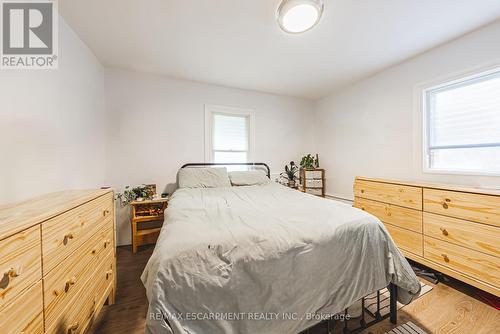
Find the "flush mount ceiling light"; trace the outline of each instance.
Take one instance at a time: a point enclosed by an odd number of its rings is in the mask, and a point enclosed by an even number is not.
[[[288,33],[298,34],[309,30],[315,26],[320,20],[324,7],[323,0],[282,0],[282,1],[277,11],[277,19],[281,29]]]

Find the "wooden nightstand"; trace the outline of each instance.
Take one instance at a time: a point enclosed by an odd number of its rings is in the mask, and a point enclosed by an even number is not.
[[[325,170],[320,168],[305,168],[301,170],[300,175],[301,183],[300,190],[306,193],[312,194],[318,196],[325,197]]]
[[[131,209],[131,219],[132,241],[132,245],[133,253],[136,253],[138,246],[148,244],[155,243],[159,235],[164,218],[164,211],[167,207],[168,203],[168,198],[161,198],[159,199],[139,201],[134,201],[130,203]]]

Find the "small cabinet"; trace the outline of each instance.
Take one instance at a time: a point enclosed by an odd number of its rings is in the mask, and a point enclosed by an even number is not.
[[[323,197],[325,196],[325,170],[317,168],[305,168],[300,170],[300,181],[301,183],[300,190],[306,193],[315,195]]]

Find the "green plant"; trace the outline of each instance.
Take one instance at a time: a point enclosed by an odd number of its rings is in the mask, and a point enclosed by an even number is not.
[[[300,167],[303,168],[313,168],[314,166],[314,159],[312,155],[311,154],[307,154],[307,155],[302,157],[300,164]]]
[[[307,154],[307,155],[302,157],[300,164],[301,169],[308,168],[318,168],[319,166],[319,158],[317,153],[315,157],[314,158],[312,154]]]
[[[143,198],[147,199],[149,198],[146,185],[142,185],[132,188],[131,189],[129,185],[125,187],[123,192],[121,193],[117,193],[116,195],[116,199],[120,201],[122,208],[138,198]]]
[[[289,181],[295,181],[297,178],[297,174],[299,170],[299,169],[293,160],[292,162],[291,160],[290,165],[285,165],[285,172],[281,173],[281,177],[282,176],[286,177]]]

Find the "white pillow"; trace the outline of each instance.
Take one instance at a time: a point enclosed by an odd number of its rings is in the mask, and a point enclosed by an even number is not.
[[[232,185],[237,186],[260,185],[267,184],[271,181],[265,174],[259,171],[233,171],[229,173],[229,177]]]
[[[226,187],[230,187],[231,185],[226,168],[196,168],[183,168],[179,170],[178,175],[179,188],[205,188]]]

